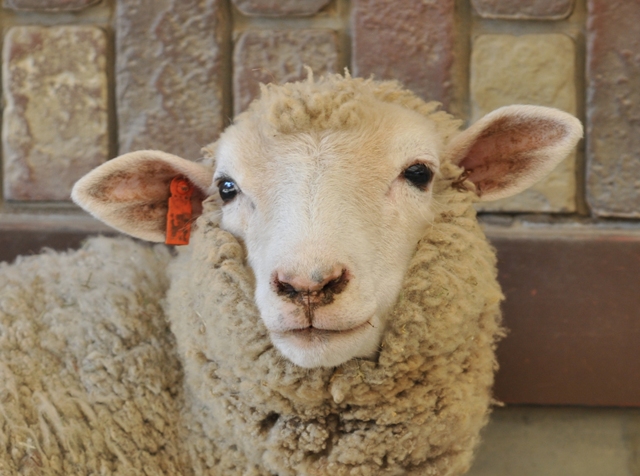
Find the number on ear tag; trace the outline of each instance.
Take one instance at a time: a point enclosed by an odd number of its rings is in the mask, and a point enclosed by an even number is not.
[[[166,232],[166,244],[175,245],[188,245],[191,231],[192,211],[191,197],[193,192],[193,184],[187,179],[181,176],[177,176],[171,181],[170,188],[171,195],[168,200],[168,206]]]

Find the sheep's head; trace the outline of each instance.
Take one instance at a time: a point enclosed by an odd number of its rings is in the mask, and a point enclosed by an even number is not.
[[[377,351],[390,309],[395,303],[412,254],[440,205],[433,192],[442,164],[450,162],[462,167],[457,187],[473,189],[482,201],[511,196],[536,182],[565,157],[581,136],[581,125],[575,118],[556,110],[531,106],[510,106],[491,113],[464,132],[456,134],[458,122],[394,84],[335,77],[323,80],[263,88],[263,95],[223,133],[219,141],[208,149],[212,160],[199,164],[157,151],[134,152],[108,162],[79,181],[73,192],[74,200],[103,221],[131,235],[153,241],[164,241],[169,183],[176,175],[188,178],[196,188],[192,200],[196,215],[204,200],[219,202],[221,213],[220,225],[244,242],[256,281],[255,300],[275,346],[290,360],[303,367],[335,366],[355,357],[372,357]]]

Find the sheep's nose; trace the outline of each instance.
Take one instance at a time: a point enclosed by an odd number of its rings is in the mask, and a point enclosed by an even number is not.
[[[313,272],[309,276],[299,275],[292,275],[281,271],[277,271],[274,277],[275,291],[279,295],[291,298],[296,298],[303,297],[307,300],[312,302],[317,301],[318,304],[326,303],[326,297],[341,293],[345,288],[349,280],[348,272],[343,266],[335,266],[327,272]]]

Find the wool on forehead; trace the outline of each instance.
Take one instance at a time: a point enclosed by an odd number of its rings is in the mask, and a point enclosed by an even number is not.
[[[395,104],[418,113],[431,121],[444,146],[458,133],[463,122],[444,111],[439,110],[441,103],[434,101],[426,102],[405,88],[397,81],[375,81],[371,79],[354,78],[349,75],[327,75],[316,79],[311,72],[306,80],[282,85],[273,84],[261,85],[261,96],[253,101],[246,111],[236,116],[233,124],[240,126],[247,125],[254,130],[263,130],[268,129],[279,134],[291,134],[332,130],[345,130],[364,127],[371,119],[371,113],[380,103]],[[215,167],[215,154],[219,142],[213,142],[202,149],[203,156],[201,162],[211,167]]]
[[[247,111],[239,115],[235,122],[240,123],[254,119],[267,123],[279,133],[292,133],[325,130],[350,129],[365,124],[372,108],[379,102],[396,104],[423,115],[433,121],[437,131],[445,143],[457,132],[462,122],[443,111],[439,111],[440,103],[434,101],[426,102],[404,88],[396,81],[375,81],[371,79],[353,78],[348,75],[328,75],[315,79],[311,72],[306,80],[282,85],[261,85],[261,96],[250,105]]]

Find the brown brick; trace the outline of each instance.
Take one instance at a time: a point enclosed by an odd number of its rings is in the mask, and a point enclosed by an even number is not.
[[[3,53],[3,89],[6,105],[3,116],[4,197],[11,200],[68,200],[71,187],[76,180],[108,158],[108,131],[106,57],[106,39],[103,31],[93,26],[77,26],[45,27],[27,26],[11,28],[5,38]]]
[[[520,36],[504,35],[482,35],[475,39],[472,52],[470,85],[473,121],[497,108],[512,104],[532,104],[558,108],[576,115],[575,62],[575,44],[571,38],[562,34],[537,34]],[[547,178],[516,196],[482,204],[478,207],[485,211],[542,212],[573,212],[576,208],[576,165],[575,154],[570,155]]]
[[[640,217],[640,15],[640,8],[637,1],[619,0],[590,0],[588,26],[587,91],[587,200],[594,213],[601,216]]]
[[[100,2],[100,0],[4,0],[3,4],[5,8],[17,10],[44,11],[67,11],[80,10]]]
[[[301,80],[307,77],[305,65],[311,67],[315,76],[338,71],[339,59],[337,34],[331,30],[316,29],[317,30],[270,30],[246,31],[239,39],[234,50],[234,107],[236,114],[244,110],[259,93],[259,83],[281,83]]]
[[[294,16],[308,16],[316,13],[330,2],[330,0],[233,0],[234,5],[245,15],[256,16],[283,16],[287,15]]]
[[[224,0],[122,0],[117,3],[116,20],[116,81],[119,153],[148,148],[160,149],[187,158],[199,158],[201,147],[214,140],[222,130],[227,112],[225,107],[228,41],[230,21]]]
[[[372,74],[379,79],[396,79],[425,99],[441,101],[446,108],[450,106],[452,91],[452,68],[454,53],[454,0],[441,0],[428,2],[416,0],[355,0],[352,12],[353,42],[353,70],[355,75],[367,77]]]
[[[527,19],[540,20],[557,20],[567,18],[573,11],[575,0],[531,0],[524,2],[521,0],[471,0],[473,6],[476,12],[481,16],[485,18],[500,19],[516,19],[523,20]]]

